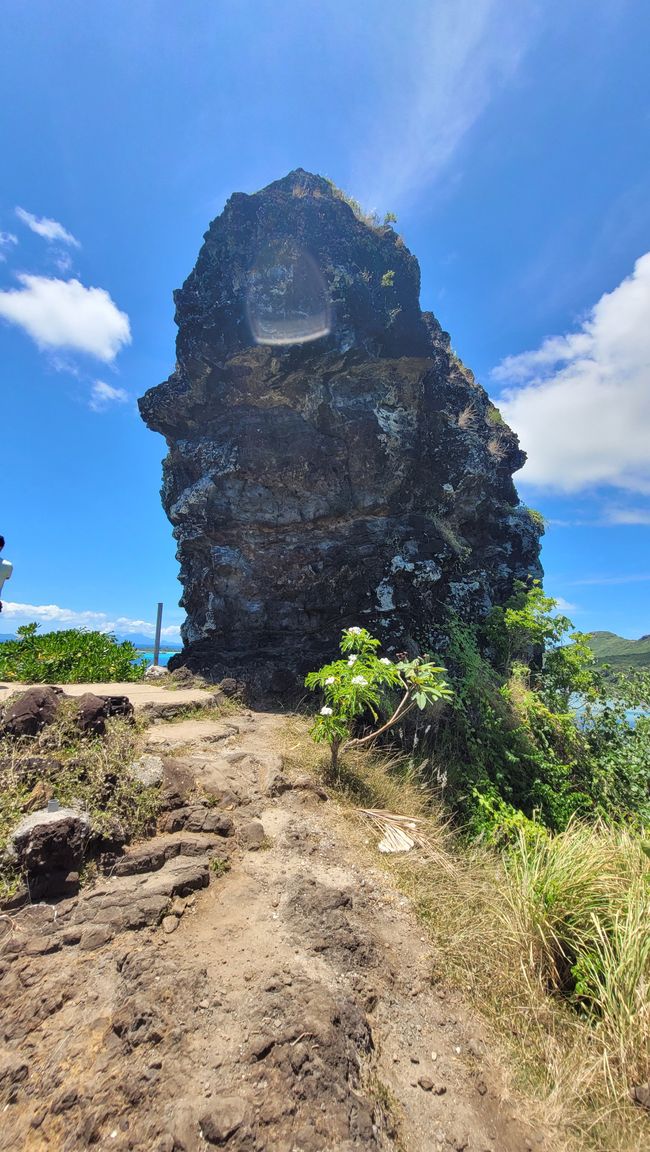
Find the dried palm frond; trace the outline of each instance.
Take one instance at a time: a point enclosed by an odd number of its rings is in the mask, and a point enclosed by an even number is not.
[[[365,821],[370,824],[374,831],[381,833],[381,838],[377,846],[382,853],[396,853],[407,852],[417,847],[425,859],[438,865],[450,874],[454,872],[453,863],[445,849],[434,844],[431,835],[431,830],[424,819],[400,815],[383,810],[361,809],[360,814]]]

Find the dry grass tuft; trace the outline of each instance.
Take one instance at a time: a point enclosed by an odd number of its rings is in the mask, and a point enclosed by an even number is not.
[[[504,441],[497,436],[492,436],[487,443],[487,450],[489,454],[495,462],[500,462],[505,459],[508,453],[508,449]]]
[[[464,430],[472,429],[476,427],[478,420],[478,412],[476,407],[473,403],[469,403],[459,414],[457,422],[459,427]]]

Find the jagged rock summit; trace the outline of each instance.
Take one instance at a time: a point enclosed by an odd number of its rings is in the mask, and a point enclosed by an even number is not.
[[[177,538],[187,620],[183,628],[184,650],[174,661],[216,679],[224,675],[245,678],[255,691],[281,694],[297,684],[300,674],[333,656],[342,627],[363,624],[382,637],[389,649],[426,650],[438,645],[448,609],[472,620],[510,596],[514,581],[539,575],[539,529],[517,496],[511,476],[526,459],[516,439],[469,370],[462,365],[433,314],[419,310],[419,265],[392,227],[364,217],[328,180],[298,169],[254,195],[234,194],[207,232],[194,270],[176,295],[177,366],[168,380],[147,392],[139,403],[146,425],[164,435],[170,451],[163,465],[162,501]]]

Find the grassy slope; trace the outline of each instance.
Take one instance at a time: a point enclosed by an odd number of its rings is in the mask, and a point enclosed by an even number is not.
[[[531,1118],[553,1135],[547,1146],[557,1152],[634,1152],[647,1145],[649,1114],[629,1099],[629,1088],[645,1079],[650,1051],[650,1016],[646,996],[650,942],[645,930],[650,900],[647,864],[634,837],[624,831],[577,824],[564,834],[527,839],[523,832],[504,853],[480,843],[468,844],[452,828],[443,807],[404,760],[366,750],[348,753],[337,780],[330,775],[321,748],[307,743],[305,719],[296,717],[287,724],[286,746],[281,749],[287,766],[302,774],[307,769],[323,782],[349,815],[362,860],[366,853],[373,867],[386,868],[407,896],[436,947],[432,982],[456,986],[488,1025],[495,1047],[509,1066],[509,1088],[527,1101]],[[585,934],[585,952],[602,962],[601,997],[589,1007],[558,988],[558,945],[572,945],[570,933]],[[375,837],[360,817],[360,808],[380,809],[415,816],[426,846],[415,854],[379,857]],[[598,933],[604,924],[610,931],[601,939]],[[612,953],[600,956],[599,944]],[[592,912],[599,923],[594,936]]]
[[[613,633],[604,631],[591,633],[589,644],[596,657],[597,662],[610,664],[614,668],[650,668],[650,636],[645,636],[638,640],[629,640],[618,636]]]

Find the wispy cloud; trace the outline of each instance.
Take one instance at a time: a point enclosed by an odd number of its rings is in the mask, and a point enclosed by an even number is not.
[[[580,516],[569,518],[562,518],[548,517],[545,522],[549,528],[595,528],[625,526],[650,526],[650,507],[630,506],[615,504],[605,504],[598,514],[594,514],[592,517]]]
[[[52,259],[55,266],[60,273],[64,274],[70,271],[73,265],[73,260],[69,252],[62,249],[54,249],[51,254]]]
[[[7,257],[7,250],[18,244],[18,238],[12,233],[4,231],[0,231],[0,262],[4,262]]]
[[[646,507],[630,507],[610,505],[606,507],[604,514],[606,523],[613,525],[623,525],[631,526],[635,525],[644,526],[650,526],[650,506]]]
[[[494,380],[506,386],[498,402],[505,419],[514,427],[529,458],[521,477],[530,484],[573,493],[600,485],[617,487],[650,496],[650,252],[636,261],[633,273],[610,292],[601,297],[577,331],[545,340],[538,349],[506,358],[493,373]]]
[[[387,44],[384,57],[386,104],[375,115],[375,131],[370,132],[368,145],[359,147],[354,185],[367,204],[383,209],[394,207],[436,180],[446,168],[462,141],[497,93],[515,74],[536,28],[536,5],[529,0],[514,5],[508,0],[457,0],[453,3],[425,4],[408,17],[408,32],[396,39],[394,53]]]
[[[58,241],[77,248],[81,247],[80,242],[58,221],[44,217],[39,218],[21,207],[16,207],[15,212],[17,217],[34,233],[49,241]]]
[[[112,362],[121,348],[131,342],[129,316],[118,309],[108,292],[101,288],[84,286],[78,279],[65,280],[21,273],[18,278],[21,288],[0,292],[0,317],[22,328],[41,349],[68,349],[89,354],[107,363]]]
[[[155,634],[155,625],[150,621],[121,617],[111,617],[103,612],[76,610],[54,605],[35,605],[4,601],[2,617],[12,621],[12,626],[17,626],[22,623],[35,622],[55,629],[66,628],[84,628],[105,633],[112,632],[126,636],[136,634],[153,638]],[[176,624],[164,626],[161,632],[162,636],[169,640],[177,640],[180,636],[180,627]]]
[[[116,404],[122,404],[128,402],[129,398],[128,394],[124,389],[115,387],[101,380],[96,380],[92,386],[89,404],[90,408],[96,412],[103,412],[111,405]]]
[[[590,586],[623,585],[637,583],[650,582],[650,573],[639,573],[635,574],[627,574],[608,576],[594,576],[576,580],[566,581],[572,586]]]

